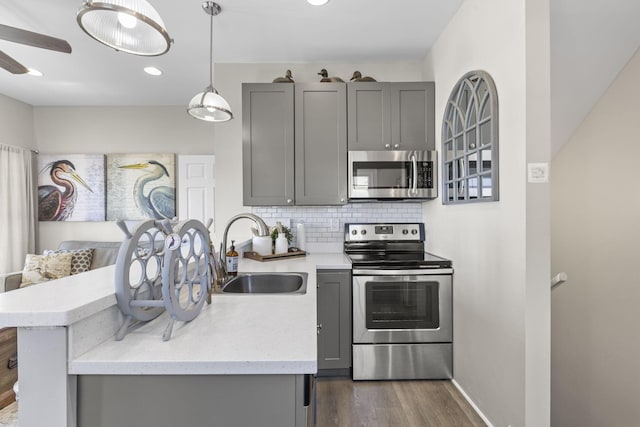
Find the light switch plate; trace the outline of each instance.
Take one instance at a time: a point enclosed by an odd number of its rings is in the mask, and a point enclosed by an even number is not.
[[[549,183],[549,163],[528,163],[528,183]]]

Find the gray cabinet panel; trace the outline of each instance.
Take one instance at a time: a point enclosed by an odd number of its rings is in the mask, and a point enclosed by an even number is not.
[[[435,150],[435,84],[431,82],[417,82],[415,83],[393,83],[391,98],[391,144],[394,149],[407,150]]]
[[[348,146],[350,150],[381,150],[391,141],[390,114],[391,104],[390,100],[391,92],[391,84],[376,82],[355,82],[348,84]]]
[[[347,369],[351,367],[352,321],[352,297],[351,274],[349,270],[332,271],[326,270],[317,272],[317,305],[319,329],[318,334],[318,370],[328,370]]]
[[[285,426],[300,427],[307,426],[307,414],[304,405],[304,384],[303,375],[100,375],[78,376],[78,401],[77,414],[79,427],[108,427],[125,426],[148,427],[171,426],[216,426],[235,427],[258,426]]]
[[[295,84],[295,205],[334,205],[347,204],[347,179],[346,120],[347,116],[346,105],[346,85],[342,83]]]
[[[348,84],[348,150],[435,150],[435,84],[431,82],[403,82],[399,83],[377,82],[356,82]]]
[[[293,85],[257,83],[253,84],[243,84],[243,182],[244,206],[264,206],[293,204],[294,194],[294,140]]]

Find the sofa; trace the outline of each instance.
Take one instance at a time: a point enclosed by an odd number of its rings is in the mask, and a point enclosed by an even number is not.
[[[74,250],[79,249],[94,248],[92,260],[90,268],[91,270],[115,264],[120,246],[122,242],[106,242],[74,240],[75,241],[62,241],[57,249],[66,250]],[[4,291],[10,291],[19,288],[22,278],[22,272],[15,272],[5,276],[4,281]]]

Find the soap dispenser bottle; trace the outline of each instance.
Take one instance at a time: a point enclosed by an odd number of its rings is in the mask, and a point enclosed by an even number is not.
[[[226,253],[226,264],[227,272],[228,276],[232,277],[237,276],[238,272],[238,261],[239,253],[235,250],[234,241],[232,239],[230,249]]]

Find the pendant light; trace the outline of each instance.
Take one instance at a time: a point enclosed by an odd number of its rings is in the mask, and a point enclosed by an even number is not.
[[[219,95],[213,84],[213,16],[218,15],[221,11],[221,7],[216,3],[212,1],[205,1],[202,5],[203,10],[210,15],[210,82],[203,92],[196,94],[190,101],[187,111],[193,117],[201,120],[214,122],[227,121],[234,118],[228,103],[223,97]]]
[[[136,55],[147,56],[156,56],[164,54],[169,50],[172,40],[166,30],[163,20],[155,9],[145,0],[85,0],[76,15],[77,22],[83,31],[96,40],[116,50]]]

